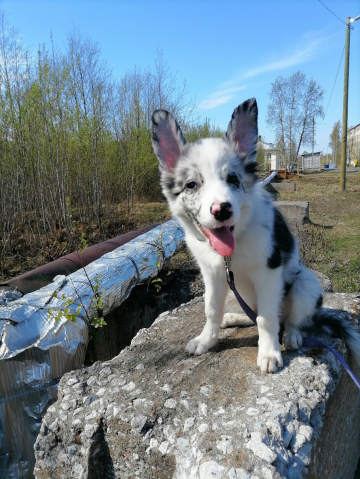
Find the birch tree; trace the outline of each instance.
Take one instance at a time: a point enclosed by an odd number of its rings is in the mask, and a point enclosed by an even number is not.
[[[324,91],[320,85],[312,78],[308,80],[305,74],[301,71],[297,71],[287,78],[280,76],[271,84],[271,89],[269,94],[270,100],[267,110],[267,114],[266,121],[270,128],[275,132],[277,145],[280,145],[280,156],[291,163],[295,163],[299,154],[300,148],[311,144],[315,133],[313,127],[315,120],[324,117],[323,104]]]
[[[102,59],[99,44],[75,29],[68,34],[66,48],[59,49],[51,35],[50,46],[39,45],[37,54],[30,55],[16,29],[9,27],[3,13],[0,17],[0,260],[20,254],[25,258],[29,251],[40,257],[39,251],[49,259],[57,256],[43,251],[54,251],[54,244],[66,245],[72,251],[74,231],[90,233],[94,242],[104,239],[106,228],[112,229],[110,224],[123,224],[126,213],[132,215],[135,200],[158,200],[162,198],[158,177],[158,163],[151,146],[151,115],[156,108],[164,108],[176,115],[182,126],[204,133],[212,128],[209,124],[197,125],[194,113],[194,102],[188,98],[186,82],[178,82],[160,51],[156,51],[154,64],[146,68],[133,67],[121,78],[115,80],[109,67]]]

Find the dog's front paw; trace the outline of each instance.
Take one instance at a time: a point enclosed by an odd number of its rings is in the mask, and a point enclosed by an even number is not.
[[[216,341],[207,341],[203,339],[201,335],[188,342],[186,349],[186,350],[189,354],[200,355],[205,353],[214,345]]]
[[[299,349],[302,345],[303,341],[303,338],[301,333],[298,329],[292,328],[287,328],[289,329],[285,329],[283,336],[283,342],[287,350],[295,350]]]
[[[259,349],[257,361],[257,364],[260,368],[262,372],[272,373],[276,372],[278,368],[283,366],[283,361],[282,356],[280,350],[263,350]]]

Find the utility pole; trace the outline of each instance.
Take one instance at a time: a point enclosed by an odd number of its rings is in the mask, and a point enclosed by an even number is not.
[[[340,188],[343,192],[346,187],[346,157],[347,153],[346,149],[347,145],[347,130],[348,108],[348,97],[349,75],[349,62],[350,40],[350,24],[359,19],[360,15],[355,18],[347,17],[346,24],[346,35],[345,54],[344,77],[343,107],[342,139],[341,152],[340,177]]]
[[[312,144],[312,168],[314,168],[314,144],[315,128],[315,121],[313,116],[313,127]]]

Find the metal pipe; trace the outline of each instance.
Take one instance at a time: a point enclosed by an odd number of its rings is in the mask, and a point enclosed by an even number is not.
[[[89,247],[82,252],[77,252],[71,253],[9,280],[0,283],[0,290],[5,291],[5,286],[10,287],[23,294],[27,294],[37,290],[51,283],[56,276],[61,275],[67,276],[85,266],[98,259],[105,254],[108,253],[156,227],[162,223],[156,223],[151,225],[132,231]],[[1,292],[0,294],[0,305],[1,303]]]

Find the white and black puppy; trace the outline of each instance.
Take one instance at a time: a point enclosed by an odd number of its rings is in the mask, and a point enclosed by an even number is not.
[[[152,144],[159,162],[162,189],[173,215],[178,218],[185,231],[187,244],[200,266],[205,284],[205,303],[206,323],[201,334],[188,343],[187,350],[190,354],[203,354],[216,344],[220,327],[243,324],[243,315],[224,314],[225,297],[229,291],[224,266],[224,257],[231,257],[231,265],[237,289],[244,300],[257,314],[259,337],[258,365],[263,372],[274,372],[283,365],[278,336],[280,324],[284,326],[283,338],[286,349],[296,349],[302,346],[302,330],[319,321],[317,313],[322,304],[322,290],[315,274],[303,266],[300,259],[296,240],[290,232],[280,212],[276,209],[269,196],[258,181],[257,170],[258,110],[255,99],[249,99],[235,109],[224,138],[206,138],[187,144],[176,120],[165,110],[154,111]],[[360,335],[346,322],[332,320],[323,325],[344,337],[356,356],[360,358]]]

